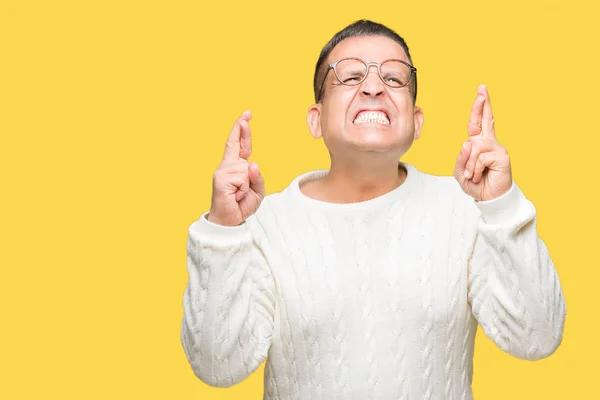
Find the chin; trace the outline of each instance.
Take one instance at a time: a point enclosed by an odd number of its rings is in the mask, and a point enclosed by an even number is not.
[[[411,140],[397,138],[397,140],[392,140],[392,142],[388,136],[383,140],[363,140],[355,141],[351,144],[357,151],[366,152],[393,154],[404,155],[408,151],[412,144]]]
[[[397,141],[391,137],[391,132],[383,132],[380,130],[375,130],[371,131],[355,132],[352,138],[349,138],[357,147],[370,148],[374,150],[379,149],[382,151],[393,148],[393,147],[398,145]]]
[[[354,142],[351,144],[357,151],[366,152],[372,152],[383,153],[393,151],[395,148],[394,144],[387,142],[362,141],[361,141],[359,142]]]

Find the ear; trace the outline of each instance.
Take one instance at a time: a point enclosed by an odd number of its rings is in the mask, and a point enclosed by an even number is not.
[[[320,120],[321,114],[322,104],[318,103],[309,107],[307,115],[307,122],[311,133],[313,137],[317,139],[322,137],[322,133]]]
[[[414,139],[412,140],[417,140],[420,136],[422,128],[424,121],[424,117],[423,110],[419,107],[415,106],[414,109],[414,129],[415,127],[414,135]]]

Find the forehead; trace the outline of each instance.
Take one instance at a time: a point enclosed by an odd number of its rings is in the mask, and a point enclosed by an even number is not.
[[[357,57],[369,62],[380,62],[386,59],[394,58],[403,60],[409,62],[408,58],[404,50],[401,45],[392,39],[384,36],[358,36],[345,39],[338,44],[330,53],[327,64],[346,57]]]

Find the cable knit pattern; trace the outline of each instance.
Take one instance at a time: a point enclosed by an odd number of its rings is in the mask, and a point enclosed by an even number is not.
[[[300,191],[300,182],[325,176],[329,171],[313,171],[297,177],[284,191],[267,196],[256,213],[238,227],[225,227],[212,224],[203,216],[190,226],[187,248],[189,281],[184,296],[181,341],[195,376],[211,386],[227,387],[246,379],[265,359],[264,400],[316,399],[472,399],[473,351],[477,323],[502,350],[529,361],[552,355],[562,339],[566,308],[559,279],[547,249],[536,233],[535,208],[515,184],[505,195],[491,201],[477,202],[464,194],[453,177],[437,177],[420,172],[411,165],[403,164],[408,173],[406,181],[394,190],[369,201],[347,204],[324,203],[307,197]]]
[[[402,304],[406,299],[402,293],[402,270],[403,266],[397,264],[395,259],[400,253],[405,239],[403,238],[405,222],[404,215],[405,217],[406,204],[402,202],[395,202],[391,207],[386,232],[388,258],[387,262],[388,266],[387,272],[389,275],[388,292],[395,294],[389,297],[389,307],[391,331],[390,342],[391,364],[391,369],[395,375],[390,383],[391,389],[391,393],[400,400],[408,399],[406,364],[406,340],[404,337],[404,327],[406,323],[402,318],[404,311]]]
[[[432,378],[433,370],[433,363],[432,354],[434,343],[434,337],[433,330],[434,326],[433,305],[432,267],[433,247],[435,240],[434,236],[435,229],[429,209],[422,214],[418,239],[421,242],[419,246],[420,253],[419,258],[420,275],[419,280],[420,281],[422,317],[421,326],[421,338],[420,345],[421,349],[422,387],[422,399],[427,400],[431,399],[433,392]],[[436,193],[429,193],[430,187],[424,187],[426,194],[424,199],[428,204],[431,200],[428,196],[436,196]],[[431,205],[426,204],[425,211]],[[433,202],[434,207],[438,202]]]
[[[463,237],[460,233],[457,237],[451,237],[449,247],[448,270],[448,306],[447,323],[445,331],[446,341],[444,357],[445,394],[444,398],[450,400],[454,399],[453,392],[453,377],[455,365],[455,358],[453,354],[458,338],[458,309],[461,277],[460,270],[461,259],[458,250],[463,247],[462,242]],[[458,214],[453,204],[451,209],[452,219],[451,225],[459,224],[461,214]],[[454,245],[453,241],[458,239],[458,244]]]

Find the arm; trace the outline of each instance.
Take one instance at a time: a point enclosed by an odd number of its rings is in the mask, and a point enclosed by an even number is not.
[[[248,162],[252,146],[249,122],[252,114],[246,110],[236,121],[227,140],[223,159],[214,174],[211,210],[190,226],[187,246],[188,286],[184,296],[184,318],[182,323],[181,338],[186,355],[196,376],[209,385],[225,387],[238,383],[250,375],[266,357],[270,345],[273,328],[275,297],[275,284],[268,265],[256,241],[251,235],[246,222],[256,212],[266,193],[263,179],[256,164]]]
[[[566,312],[566,306],[558,276],[545,244],[537,235],[536,228],[535,208],[514,183],[508,192],[494,200],[475,203],[481,212],[473,253],[469,263],[468,278],[468,297],[474,315],[487,335],[503,350],[522,359],[535,360],[550,356],[561,343]]]
[[[189,279],[183,302],[184,314],[181,331],[181,340],[188,360],[196,376],[211,386],[227,387],[240,382],[250,375],[266,358],[272,337],[275,309],[275,285],[270,269],[257,244],[253,239],[246,224],[230,227],[213,224],[203,216],[190,226],[187,248],[187,264]]]
[[[468,126],[469,140],[464,143],[456,162],[455,176],[464,192],[476,200],[480,213],[474,247],[469,263],[467,276],[468,298],[474,315],[487,335],[502,349],[517,357],[532,360],[546,357],[553,353],[561,342],[566,311],[565,303],[558,277],[545,245],[539,238],[536,231],[535,208],[523,195],[512,179],[510,160],[507,150],[497,142],[493,115],[488,91],[485,85],[479,85],[478,95],[473,105]]]

